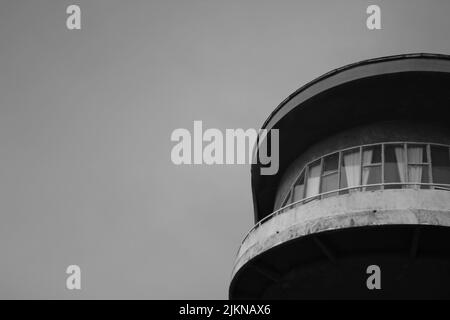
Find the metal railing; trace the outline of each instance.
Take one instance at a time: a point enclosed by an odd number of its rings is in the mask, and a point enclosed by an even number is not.
[[[330,191],[322,193],[306,198],[291,203],[275,211],[262,219],[249,230],[246,234],[244,238],[241,242],[241,246],[245,242],[248,237],[254,230],[258,229],[261,225],[282,213],[287,210],[293,209],[293,208],[318,199],[322,199],[329,195],[334,194],[338,195],[343,194],[350,193],[351,190],[360,190],[363,192],[367,191],[367,189],[374,189],[376,190],[368,190],[371,191],[384,190],[387,185],[387,187],[391,186],[396,188],[389,188],[389,190],[408,189],[406,188],[412,186],[416,189],[422,189],[441,190],[450,191],[450,184],[426,183],[404,182],[395,182],[391,183],[381,183],[375,184],[361,185],[343,188]],[[380,187],[377,189],[374,188]]]

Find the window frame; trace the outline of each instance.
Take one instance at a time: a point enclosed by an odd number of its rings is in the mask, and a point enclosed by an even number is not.
[[[440,143],[400,141],[395,141],[391,142],[380,142],[356,146],[347,147],[339,150],[328,153],[320,157],[315,158],[307,162],[295,177],[288,190],[282,198],[280,210],[294,204],[319,198],[320,199],[329,194],[341,194],[340,191],[347,190],[363,190],[367,187],[381,186],[376,190],[384,190],[386,185],[423,186],[428,186],[427,189],[435,189],[440,186],[448,186],[445,184],[434,185],[432,160],[431,151],[431,146],[438,146],[447,148],[450,158],[450,145]],[[405,173],[405,182],[385,182],[385,167],[386,163],[385,156],[385,150],[387,145],[400,145],[404,147]],[[344,166],[343,160],[343,156],[346,152],[358,149],[360,165],[360,174],[358,186],[342,188],[341,186]],[[319,189],[319,194],[306,198],[307,190],[308,186],[309,172],[311,165],[316,165],[320,160]],[[409,165],[421,165],[428,170],[428,183],[411,183],[409,180]],[[381,167],[381,182],[378,184],[362,185],[363,177],[363,170],[368,167]],[[363,156],[364,148],[376,147],[381,145],[381,162],[374,163],[363,165]],[[414,145],[423,146],[426,153],[426,162],[423,162],[423,156],[421,163],[410,163],[408,159],[408,148]],[[323,178],[336,173],[338,174],[337,183],[337,189],[321,193]],[[324,162],[326,157],[338,154],[338,165],[337,169],[324,173]],[[302,198],[294,202],[293,197],[294,189],[303,174],[304,184]],[[450,184],[448,184],[449,189],[450,191]]]

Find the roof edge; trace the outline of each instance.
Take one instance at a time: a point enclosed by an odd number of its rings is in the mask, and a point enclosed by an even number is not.
[[[273,110],[269,116],[264,122],[261,129],[265,129],[267,125],[276,113],[289,101],[294,97],[308,88],[321,81],[325,79],[335,75],[341,72],[365,65],[397,60],[414,59],[418,58],[431,59],[450,60],[450,55],[445,54],[427,53],[410,53],[408,54],[404,54],[394,55],[368,59],[346,65],[332,70],[322,75],[307,83],[292,93],[285,99]]]

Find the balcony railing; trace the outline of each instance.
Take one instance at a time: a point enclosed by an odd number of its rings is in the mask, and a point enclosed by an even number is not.
[[[306,198],[297,201],[289,204],[275,211],[262,219],[249,230],[240,244],[243,244],[251,233],[260,227],[264,223],[281,214],[296,207],[307,203],[315,200],[327,198],[328,196],[337,194],[339,195],[351,193],[353,191],[367,191],[368,188],[370,191],[381,190],[385,189],[390,186],[396,188],[388,188],[389,190],[408,189],[416,189],[441,190],[450,191],[450,184],[423,183],[403,182],[397,182],[393,183],[384,183],[365,185],[343,188],[319,194]]]

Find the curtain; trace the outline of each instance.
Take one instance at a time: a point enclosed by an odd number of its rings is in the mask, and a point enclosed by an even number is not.
[[[418,183],[422,182],[421,181],[422,175],[422,169],[423,169],[422,165],[410,165],[408,169],[408,176],[409,182]],[[422,147],[418,147],[416,148],[409,148],[408,151],[408,162],[410,163],[419,164],[417,163],[422,163],[423,153],[423,149]]]
[[[367,150],[363,152],[363,165],[368,165],[372,163],[372,160],[373,150]],[[362,184],[365,185],[368,183],[369,176],[371,168],[369,167],[363,169],[363,179]]]
[[[405,153],[403,147],[396,147],[395,149],[395,153],[396,157],[398,170],[400,179],[400,182],[406,182],[405,171],[406,167],[404,153]]]
[[[320,178],[320,173],[321,169],[320,165],[315,165],[317,166],[310,167],[307,182],[306,197],[310,197],[319,194]]]
[[[346,177],[348,185],[348,187],[355,187],[359,185],[360,181],[361,170],[360,169],[360,154],[359,152],[355,152],[353,153],[345,154],[344,157],[344,162]]]

